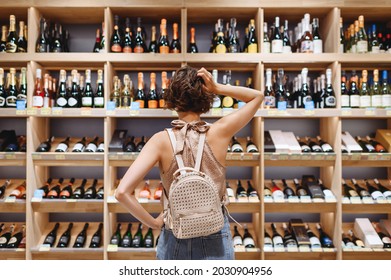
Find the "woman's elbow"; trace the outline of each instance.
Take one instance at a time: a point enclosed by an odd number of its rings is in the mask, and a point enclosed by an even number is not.
[[[121,201],[125,198],[126,194],[127,193],[123,190],[119,188],[117,188],[115,192],[115,198],[116,200]]]

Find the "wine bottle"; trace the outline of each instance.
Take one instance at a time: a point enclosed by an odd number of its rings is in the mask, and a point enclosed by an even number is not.
[[[271,237],[269,233],[265,230],[264,233],[264,247],[273,247],[273,242]]]
[[[318,179],[318,183],[322,190],[326,198],[327,197],[334,197],[334,193],[333,195],[332,191],[325,187],[321,179]]]
[[[229,200],[230,199],[234,199],[235,197],[234,191],[230,185],[228,181],[226,181],[226,192]]]
[[[254,19],[250,19],[249,28],[248,38],[247,42],[248,42],[247,48],[247,52],[250,53],[257,53],[258,51],[258,43],[257,36],[255,30],[255,21]]]
[[[314,233],[308,225],[309,224],[305,224],[306,232],[309,238],[311,246],[311,248],[321,248],[321,243],[319,239]]]
[[[284,187],[283,192],[286,198],[288,198],[294,196],[295,196],[294,190],[290,187],[288,185],[285,179],[282,179],[282,182]]]
[[[57,184],[50,189],[46,197],[47,198],[52,199],[59,198],[60,190],[61,192],[61,184],[62,184],[64,179],[62,178],[60,178]]]
[[[57,222],[54,227],[47,235],[44,240],[43,244],[48,245],[51,247],[53,247],[56,241],[57,237],[57,232],[60,224]]]
[[[303,32],[301,33],[303,34],[300,40],[301,41],[300,52],[303,53],[313,53],[314,51],[314,46],[313,37],[310,31],[310,14],[306,13],[304,16],[304,19],[302,27]]]
[[[359,26],[358,35],[357,33],[358,38],[357,45],[357,53],[367,53],[368,51],[368,39],[367,35],[365,31],[364,24],[364,16],[362,15],[360,15],[358,19]]]
[[[52,52],[58,53],[65,52],[65,47],[64,43],[65,43],[62,38],[62,26],[57,24],[55,24],[54,27],[54,37],[52,42],[51,51]]]
[[[320,241],[323,248],[334,248],[333,242],[329,235],[326,234],[323,230],[320,223],[317,223],[317,228],[320,235]]]
[[[268,34],[268,27],[267,22],[264,22],[263,25],[263,48],[262,52],[266,53],[270,53],[271,51],[271,47],[270,40]]]
[[[284,245],[283,239],[281,235],[277,230],[276,226],[273,222],[271,225],[271,227],[273,232],[272,237],[273,244],[274,248],[279,247],[283,247]]]
[[[98,146],[98,147],[96,151],[98,153],[103,153],[105,150],[104,143],[103,139]]]
[[[134,136],[130,137],[128,137],[127,141],[123,147],[123,151],[126,152],[136,152],[136,144],[134,142]]]
[[[160,30],[161,33],[158,44],[159,49],[159,53],[166,54],[168,54],[170,51],[170,44],[168,39],[167,30],[167,20],[163,18],[161,21]]]
[[[125,74],[123,80],[124,82],[124,86],[121,93],[121,104],[122,108],[130,108],[131,104],[131,101],[133,93],[133,84],[128,74]]]
[[[279,200],[284,199],[284,194],[283,192],[278,186],[273,179],[272,181],[271,179],[272,186],[272,190],[271,188],[272,194],[272,196],[274,200]]]
[[[376,152],[375,148],[369,143],[363,140],[360,136],[356,136],[356,140],[359,145],[360,145],[363,150],[363,152],[369,153],[373,153]]]
[[[375,187],[371,184],[370,184],[368,180],[365,180],[366,185],[368,190],[371,195],[371,196],[374,200],[383,199],[385,198],[382,192],[380,191]]]
[[[242,185],[240,180],[238,180],[237,183],[236,193],[236,197],[238,200],[241,199],[246,198],[248,197],[247,192],[243,186]]]
[[[0,108],[4,108],[6,104],[5,102],[7,95],[6,89],[4,87],[4,69],[2,68],[0,68]]]
[[[160,181],[157,188],[155,189],[153,197],[154,200],[160,200],[164,190],[164,187],[162,181]]]
[[[113,33],[111,37],[110,44],[110,48],[111,52],[119,53],[122,52],[122,39],[121,35],[119,31],[119,24],[118,26],[119,21],[119,17],[118,15],[114,15],[114,29]]]
[[[283,49],[283,38],[280,32],[280,19],[279,17],[275,17],[275,25],[271,39],[272,43],[271,44],[271,52],[274,53],[282,53]]]
[[[93,104],[94,108],[103,108],[104,106],[104,95],[103,76],[103,72],[102,70],[98,70],[97,73],[97,87],[93,97]]]
[[[265,92],[264,105],[266,109],[273,108],[277,107],[276,106],[276,103],[274,90],[272,84],[272,70],[271,68],[267,68],[266,71],[266,75]]]
[[[146,137],[142,136],[140,141],[137,143],[136,148],[136,152],[139,152],[137,153],[141,152],[141,151],[145,144],[145,138]]]
[[[356,246],[364,248],[365,246],[364,242],[356,236],[352,230],[349,230],[348,233],[349,234],[352,241],[355,245]]]
[[[236,153],[240,153],[244,151],[242,146],[238,141],[236,136],[234,136],[232,137],[231,146],[231,151]]]
[[[314,18],[313,21],[313,25],[312,23],[313,28],[312,32],[313,36],[313,44],[314,50],[313,48],[313,53],[323,53],[323,44],[319,31],[319,18]]]
[[[342,184],[344,188],[344,196],[347,197],[360,197],[358,193],[350,186],[345,182],[346,181],[342,179]]]
[[[133,224],[129,223],[126,232],[124,234],[120,243],[120,247],[131,247],[132,243],[132,235],[131,231],[132,225]],[[116,235],[117,233],[117,232],[115,233]],[[118,231],[118,227],[117,230]]]
[[[234,247],[243,246],[243,239],[238,230],[237,226],[235,224],[234,228],[233,241],[233,245]]]
[[[353,69],[352,74],[350,81],[350,86],[348,94],[349,94],[350,98],[350,107],[353,108],[359,108],[360,106],[360,94],[358,86],[358,74],[357,76],[355,69],[354,71]]]
[[[121,224],[119,223],[118,222],[116,230],[112,236],[110,240],[110,244],[113,245],[118,245],[118,247],[121,243]]]
[[[388,72],[387,70],[383,70],[382,73],[382,84],[381,88],[382,102],[382,107],[387,108],[389,108],[391,105],[391,89],[389,89],[388,78]]]
[[[81,90],[81,107],[93,108],[93,92],[91,84],[91,71],[90,69],[86,69],[85,74],[85,86],[83,90]]]
[[[40,21],[40,31],[39,36],[37,40],[36,47],[36,52],[38,53],[42,53],[49,52],[49,44],[47,36],[46,38],[45,27],[45,20],[42,16],[41,18]]]
[[[104,199],[104,186],[101,186],[97,191],[96,195],[96,199]]]
[[[91,186],[88,188],[87,189],[84,194],[84,199],[95,199],[96,197],[96,186],[98,181],[96,180],[98,179],[94,179],[94,180]]]
[[[320,146],[323,152],[329,153],[333,153],[334,151],[330,144],[325,141],[319,136],[317,136],[317,139]]]
[[[387,151],[382,144],[381,144],[372,138],[367,135],[366,137],[367,143],[368,143],[373,147],[374,147],[376,152],[381,153],[386,153]]]
[[[293,180],[296,190],[296,195],[300,197],[304,196],[308,196],[309,195],[307,190],[299,183],[298,179],[294,178],[294,180]]]
[[[71,71],[72,81],[71,88],[67,95],[67,106],[70,108],[79,108],[81,104],[80,95],[78,84],[78,73],[75,69]]]
[[[306,137],[307,142],[309,147],[310,147],[312,152],[317,152],[315,153],[322,152],[322,148],[319,146],[320,145],[311,139],[313,138]]]
[[[72,187],[75,180],[74,178],[71,178],[68,184],[63,188],[62,189],[59,195],[60,198],[62,199],[66,199],[71,198],[71,197],[73,193],[73,189]]]
[[[77,152],[79,153],[84,151],[86,144],[86,137],[84,137],[80,140],[73,146],[72,151],[73,152]]]
[[[137,248],[141,247],[143,243],[142,228],[142,223],[139,223],[138,229],[132,240],[132,247]]]
[[[243,244],[245,248],[255,248],[255,242],[247,227],[247,224],[244,224],[244,229],[243,240]]]
[[[17,45],[16,26],[16,20],[15,15],[10,15],[10,25],[9,32],[7,37],[6,46],[6,52],[9,53],[13,53],[17,52]]]
[[[378,228],[378,224],[373,222],[372,224],[378,235],[383,243],[383,248],[391,248],[391,240],[389,236],[388,236],[384,233]]]
[[[0,236],[0,248],[6,248],[8,243],[12,236],[14,232],[16,226],[14,225],[16,224],[12,224],[9,229],[9,230],[4,233]]]
[[[97,230],[93,235],[90,243],[89,248],[97,248],[101,247],[102,239],[102,237],[103,223],[100,223]]]
[[[26,197],[26,181],[24,181],[19,185],[10,193],[9,197],[14,197],[18,199],[25,199]]]
[[[7,248],[19,248],[19,246],[22,240],[25,235],[26,226],[24,225],[22,225],[21,229],[12,236],[9,240],[7,244]]]
[[[6,188],[10,185],[11,182],[8,178],[0,187],[0,198],[1,200],[4,196]]]
[[[144,91],[144,85],[143,74],[144,73],[140,72],[138,74],[138,87],[133,101],[139,103],[139,107],[142,108],[143,108],[147,107],[146,100],[146,95]]]
[[[344,246],[345,247],[350,248],[352,248],[356,245],[354,243],[348,235],[349,234],[347,234],[344,232],[342,232],[342,239]]]
[[[135,53],[142,53],[146,52],[146,44],[144,40],[144,38],[142,34],[142,29],[139,25],[136,30],[135,43],[133,51]]]
[[[149,180],[146,180],[144,184],[144,186],[141,190],[140,189],[139,198],[150,199],[151,195]]]
[[[43,198],[47,197],[48,191],[49,193],[49,188],[52,181],[52,178],[48,178],[48,179],[45,184],[41,187],[39,189],[43,191],[43,196],[42,196]]]
[[[287,223],[282,223],[282,227],[284,232],[283,241],[285,247],[297,247],[298,245],[296,240],[289,229],[288,228],[286,224]]]
[[[73,246],[73,248],[83,248],[85,244],[87,235],[87,230],[89,226],[89,223],[85,223],[85,224],[82,230],[77,236],[75,242]]]
[[[97,136],[91,141],[90,141],[84,151],[85,152],[96,152],[98,146],[99,136]]]
[[[67,152],[68,150],[70,139],[69,135],[67,138],[62,141],[58,145],[55,150],[55,152]]]
[[[195,29],[193,26],[190,30],[190,39],[188,49],[188,53],[198,53],[198,49],[195,38]]]
[[[148,230],[144,237],[143,242],[143,247],[148,248],[153,248],[154,246],[154,236],[152,230],[152,228],[148,228]]]
[[[377,178],[375,178],[374,181],[375,183],[378,187],[379,191],[381,191],[384,197],[388,199],[389,198],[391,198],[391,190],[390,190],[384,186],[379,182]]]
[[[131,30],[130,21],[129,17],[126,17],[125,24],[125,33],[123,41],[123,47],[122,51],[125,53],[132,53],[133,51],[133,35]]]
[[[351,181],[355,188],[357,192],[361,197],[362,198],[367,197],[371,197],[370,193],[367,190],[360,186],[354,178],[352,178]]]
[[[8,89],[8,94],[6,98],[6,107],[11,108],[16,108],[16,102],[18,94],[18,89],[16,85],[16,69],[14,68],[10,68],[10,75],[11,73],[10,79],[10,83]]]
[[[115,108],[120,108],[121,106],[121,81],[118,76],[114,76],[113,81],[113,86],[114,84],[113,90],[110,95],[110,101],[115,103],[114,104]]]
[[[159,108],[165,108],[165,102],[164,98],[167,91],[167,89],[169,81],[167,78],[167,73],[166,71],[162,71],[161,76],[161,88],[159,92]]]
[[[84,198],[85,188],[85,187],[87,180],[85,179],[83,179],[82,183],[73,191],[72,198],[76,199],[80,199]]]
[[[173,39],[170,46],[170,53],[181,53],[181,46],[178,34],[178,25],[177,23],[173,23]]]
[[[303,153],[307,153],[311,152],[311,148],[306,144],[308,143],[306,143],[300,139],[301,138],[297,136],[296,138],[301,148],[301,152]]]
[[[8,29],[7,25],[2,25],[2,31],[1,35],[2,34],[0,42],[0,52],[5,53],[6,51],[6,40],[7,42],[6,36],[8,33]]]
[[[154,109],[158,108],[158,99],[156,87],[156,74],[152,72],[150,75],[150,87],[147,98],[148,100],[148,106],[146,107]]]
[[[258,198],[259,200],[259,196],[257,191],[252,185],[250,181],[251,180],[247,180],[247,195],[250,199],[251,197]]]
[[[99,53],[101,48],[101,37],[100,30],[98,27],[96,31],[96,36],[95,43],[93,48],[93,52],[95,53]]]
[[[64,248],[68,247],[71,237],[72,227],[73,229],[73,223],[71,222],[61,236],[57,244],[57,247],[60,248]]]
[[[252,141],[250,136],[249,136],[245,139],[247,140],[246,147],[246,152],[249,153],[255,153],[259,152],[257,147]]]
[[[227,51],[227,50],[224,33],[223,30],[223,19],[218,19],[217,27],[217,31],[216,38],[214,44],[214,52],[217,53],[226,53]]]

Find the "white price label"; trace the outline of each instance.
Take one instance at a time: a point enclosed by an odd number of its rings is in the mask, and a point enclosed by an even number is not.
[[[282,197],[276,197],[275,199],[274,197],[274,202],[277,203],[284,203],[285,201],[286,200]]]
[[[300,246],[299,249],[300,252],[310,252],[310,247],[308,246]]]
[[[50,245],[48,244],[41,244],[39,248],[39,251],[50,251]]]
[[[273,198],[271,197],[264,197],[264,202],[267,203],[273,203]]]
[[[8,203],[15,203],[16,201],[16,197],[12,196],[13,197],[9,197],[5,198],[5,201],[3,202]]]
[[[117,252],[118,250],[118,245],[109,244],[107,248],[107,251],[110,252]]]
[[[373,204],[374,202],[372,198],[370,197],[363,197],[362,200],[363,203],[366,204]]]
[[[278,246],[280,247],[275,247],[274,250],[276,252],[285,252],[285,248],[282,246]]]
[[[321,248],[311,248],[312,252],[323,252],[323,249]]]
[[[290,252],[298,252],[298,247],[287,247],[287,251]]]
[[[360,197],[350,197],[350,200],[352,204],[361,204],[362,202]]]
[[[349,198],[347,197],[343,197],[342,202],[344,204],[350,204],[351,202]]]
[[[311,203],[312,201],[311,202],[311,197],[309,196],[301,196],[300,199],[301,202],[304,203]]]
[[[386,204],[387,202],[387,200],[383,197],[378,197],[376,200],[377,203],[380,204]]]
[[[291,203],[299,203],[300,202],[299,197],[295,196],[292,196],[288,198],[288,202]]]
[[[336,203],[337,201],[336,202],[336,197],[332,196],[326,196],[325,199],[326,202],[329,203]]]
[[[116,203],[117,201],[114,196],[108,196],[107,201],[107,202],[112,203]]]

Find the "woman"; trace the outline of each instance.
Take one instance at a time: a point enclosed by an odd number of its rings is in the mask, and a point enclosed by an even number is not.
[[[177,112],[179,119],[172,122],[174,134],[181,147],[181,152],[185,166],[194,167],[194,150],[197,146],[200,133],[206,133],[206,140],[204,147],[201,165],[201,171],[209,175],[218,187],[222,196],[225,192],[225,163],[227,148],[233,136],[251,120],[262,103],[263,95],[260,91],[244,87],[225,85],[219,84],[214,82],[211,74],[204,68],[197,70],[189,66],[185,66],[177,70],[170,83],[168,93],[164,96],[166,107]],[[225,225],[221,231],[210,236],[188,239],[177,239],[170,230],[164,227],[163,212],[156,218],[150,215],[140,204],[134,194],[134,190],[150,170],[158,163],[163,184],[167,193],[173,179],[172,175],[178,168],[169,136],[167,131],[161,131],[152,136],[150,140],[145,145],[137,158],[124,175],[116,191],[115,197],[134,217],[147,226],[153,229],[161,229],[157,250],[157,259],[234,259],[231,233],[227,216],[225,214]],[[200,115],[209,111],[215,94],[228,96],[247,103],[236,111],[221,118],[211,125],[201,121]]]

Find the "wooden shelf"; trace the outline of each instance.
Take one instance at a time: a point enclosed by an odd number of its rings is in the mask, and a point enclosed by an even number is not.
[[[337,252],[335,251],[333,252],[265,252],[265,260],[335,260],[336,258]]]
[[[74,165],[81,166],[104,166],[104,153],[71,153],[73,152],[60,153],[54,152],[40,153],[35,152],[31,154],[35,165],[40,166],[76,166]]]
[[[17,249],[0,249],[0,260],[25,260],[26,258],[26,249],[23,249],[19,248]]]
[[[54,108],[30,108],[26,109],[26,113],[28,116],[45,117],[54,117],[65,118],[63,117],[76,118],[85,117],[89,118],[94,117],[105,117],[106,115],[106,110],[104,109],[92,108],[77,108],[79,109],[65,108],[56,107]]]
[[[48,251],[42,250],[41,252],[39,248],[31,248],[32,259],[37,260],[70,260],[68,259],[77,260],[104,260],[104,252],[103,248],[93,249],[84,249],[56,248],[52,248]]]
[[[314,118],[335,117],[339,117],[341,112],[339,109],[316,109],[312,110],[302,109],[289,109],[285,110],[271,109],[261,109],[257,111],[256,116],[268,118]]]
[[[331,212],[335,213],[337,210],[337,203],[330,203],[326,202],[320,203],[313,202],[309,203],[301,203],[303,202],[296,203],[292,203],[288,202],[282,203],[270,202],[272,203],[264,203],[265,207],[265,213],[290,213],[293,211],[299,213],[327,213]]]
[[[26,110],[18,110],[11,108],[1,108],[0,111],[0,117],[27,117]]]
[[[26,211],[26,202],[24,199],[20,199],[12,200],[12,201],[5,199],[1,199],[0,202],[0,213],[25,213]]]
[[[320,167],[329,166],[334,166],[336,159],[336,153],[325,153],[291,154],[270,153],[264,152],[264,158],[265,166],[316,166]]]
[[[366,248],[362,250],[346,251],[342,251],[342,259],[345,260],[391,260],[391,250],[389,249],[370,249]]]
[[[26,164],[26,153],[24,152],[0,152],[0,166],[25,166]]]
[[[34,197],[31,203],[34,212],[47,213],[66,213],[70,212],[91,213],[103,213],[104,205],[104,201],[97,199],[77,199],[79,200],[73,199],[41,199],[41,201],[37,201]]]
[[[358,167],[358,166],[365,167],[365,166],[372,167],[391,167],[391,153],[353,153],[349,154],[342,154],[342,164],[343,166],[347,166]]]
[[[391,109],[387,108],[386,109],[376,108],[356,109],[346,108],[342,108],[340,111],[340,116],[345,119],[346,118],[389,118],[391,115]]]
[[[343,213],[355,213],[359,214],[363,213],[372,214],[377,214],[386,213],[390,214],[391,212],[391,202],[387,202],[389,203],[381,204],[377,203],[369,204],[362,203],[358,204],[350,204],[342,203],[342,209]]]

